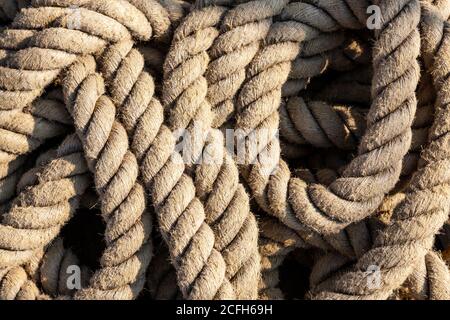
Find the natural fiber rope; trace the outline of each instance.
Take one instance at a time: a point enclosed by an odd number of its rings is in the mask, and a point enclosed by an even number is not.
[[[2,91],[1,95],[7,98],[1,102],[9,101],[9,105],[3,105],[2,109],[20,108],[36,97],[45,86],[55,79],[61,69],[71,64],[78,54],[97,53],[103,50],[108,41],[116,41],[122,39],[131,39],[131,34],[138,39],[148,39],[153,28],[156,38],[166,38],[170,24],[165,11],[160,5],[153,1],[147,2],[132,0],[128,2],[118,1],[113,3],[101,1],[31,1],[34,6],[42,6],[38,8],[25,9],[15,20],[12,26],[17,29],[6,30],[3,37],[5,41],[4,48],[8,50],[17,50],[26,45],[25,49],[10,53],[6,52],[9,67],[0,69],[4,74],[2,87],[8,91]],[[109,285],[119,287],[125,279],[120,279],[116,276],[118,283],[106,284],[101,282],[109,281],[108,274],[121,269],[112,269],[94,275],[93,286],[98,288],[107,290]],[[122,257],[117,258],[114,246],[110,253],[106,252],[102,263],[107,267],[121,263],[126,251],[122,253]],[[80,21],[78,25],[70,24],[73,9],[68,8],[71,4],[79,6],[78,12]],[[103,189],[103,184],[110,183],[108,175],[96,179],[97,186]],[[36,32],[18,29],[25,27],[29,29],[49,26],[50,25],[61,28],[51,28]],[[115,163],[106,158],[105,162],[97,161],[97,168]],[[139,261],[128,261],[128,268],[135,269]],[[118,230],[110,229],[110,242],[114,239]],[[143,251],[142,257],[147,257],[142,264],[144,269],[150,253]],[[44,53],[46,60],[51,57],[52,64],[42,64]],[[19,78],[20,82],[9,81],[11,75]],[[127,17],[130,13],[138,18],[130,21]],[[79,130],[84,119],[76,119]],[[110,206],[116,206],[117,199],[111,199]],[[44,7],[49,5],[63,6],[67,8]],[[52,37],[57,36],[59,43],[53,43]],[[125,294],[126,288],[122,288],[122,294],[119,290],[116,295]],[[113,187],[109,186],[106,191],[116,191]],[[16,69],[28,69],[22,73]],[[122,222],[115,228],[124,227]],[[92,152],[104,150],[96,150],[93,145]],[[105,211],[112,209],[105,205]],[[132,271],[126,276],[133,277]],[[137,209],[140,205],[133,204]],[[33,58],[27,58],[31,53]],[[83,292],[88,295],[90,291]],[[141,198],[145,199],[142,192]],[[73,30],[77,28],[82,30]],[[87,141],[91,143],[96,141]]]
[[[413,118],[416,104],[414,92],[418,79],[419,70],[416,58],[419,53],[419,32],[414,28],[405,29],[404,25],[418,23],[420,10],[417,0],[406,3],[402,1],[403,6],[381,7],[386,11],[385,24],[393,11],[400,14],[392,21],[393,27],[383,30],[374,51],[375,71],[373,95],[374,99],[371,111],[368,116],[368,127],[359,147],[359,154],[347,167],[342,176],[335,181],[327,188],[317,184],[309,185],[297,178],[291,178],[288,167],[279,157],[279,146],[276,139],[272,139],[264,151],[268,154],[265,158],[274,159],[273,165],[279,164],[273,175],[268,175],[263,172],[261,164],[250,165],[247,177],[252,191],[260,206],[266,211],[277,217],[287,225],[309,237],[309,241],[320,246],[319,234],[330,234],[338,232],[351,223],[362,219],[375,211],[386,192],[393,188],[400,174],[402,159],[409,147],[411,136],[410,128]],[[289,25],[274,25],[266,40],[268,45],[261,50],[250,66],[248,72],[250,76],[241,89],[238,99],[237,127],[247,130],[278,127],[278,114],[275,108],[280,104],[280,88],[287,78],[290,62],[297,53],[293,40],[297,41],[314,36],[317,32],[292,21],[290,25],[299,26],[301,32],[297,33],[301,38],[289,39],[293,33],[280,32]],[[274,55],[272,51],[281,46],[287,47],[280,54]],[[402,28],[401,32],[397,32],[396,28]],[[389,59],[385,59],[389,53]]]
[[[44,87],[55,79],[59,74],[61,69],[73,63],[78,54],[95,53],[101,51],[108,42],[123,39],[131,39],[132,35],[138,39],[148,39],[152,34],[152,25],[157,37],[163,37],[168,29],[169,23],[163,8],[153,11],[151,9],[160,5],[152,2],[131,1],[136,7],[125,1],[116,1],[110,4],[103,1],[58,1],[30,1],[35,8],[24,9],[16,17],[11,29],[3,30],[0,40],[3,56],[9,67],[0,67],[0,109],[4,111],[17,109],[21,110],[40,94]],[[73,10],[69,9],[70,5],[80,5],[81,30],[67,29]],[[134,21],[128,21],[126,13],[135,15]],[[138,8],[143,10],[148,16],[141,12]],[[69,27],[75,28],[76,24]]]
[[[0,300],[30,300],[45,299],[45,297],[39,290],[35,283],[29,279],[25,270],[21,267],[15,267],[10,269],[0,269]]]
[[[254,215],[250,212],[248,196],[239,181],[239,173],[234,161],[225,148],[223,139],[212,128],[213,115],[207,97],[207,83],[204,77],[209,58],[206,52],[217,37],[216,27],[225,10],[220,7],[208,7],[188,15],[175,32],[171,48],[167,55],[164,67],[163,100],[168,113],[168,122],[172,130],[185,130],[198,141],[192,150],[188,150],[188,162],[193,168],[194,180],[199,197],[203,200],[205,206],[206,222],[211,226],[215,236],[215,247],[223,255],[227,268],[226,277],[234,287],[238,299],[256,299],[259,279],[259,256],[257,246],[258,231]],[[223,18],[239,23],[239,17],[232,11],[228,11]],[[242,5],[256,5],[256,2],[250,2]],[[212,158],[203,157],[206,151]],[[239,5],[235,12],[241,14]],[[209,136],[203,138],[204,132]],[[188,73],[190,78],[184,77]]]
[[[90,182],[87,173],[87,168],[83,158],[81,146],[73,136],[69,136],[59,147],[53,160],[38,170],[38,174],[34,175],[34,185],[23,190],[13,201],[10,211],[3,215],[0,227],[0,268],[19,266],[33,257],[34,252],[40,250],[59,234],[60,229],[69,219],[78,205],[78,196],[84,193]]]
[[[132,48],[130,43],[125,42],[109,47],[103,58],[103,72],[109,81],[109,89],[114,102],[119,107],[119,116],[130,134],[131,140],[131,149],[137,156],[143,181],[149,191],[158,216],[160,230],[168,245],[174,266],[177,270],[178,282],[184,298],[195,299],[232,298],[234,294],[230,284],[220,287],[225,275],[225,264],[220,254],[212,248],[213,242],[211,242],[212,231],[204,222],[203,204],[195,197],[195,188],[191,179],[183,174],[184,166],[180,155],[175,153],[175,139],[170,129],[163,124],[164,117],[162,105],[153,96],[154,81],[144,69],[144,61],[139,52]],[[202,257],[206,260],[192,260],[192,257]]]
[[[80,267],[80,284],[83,288],[88,285],[89,277],[89,271],[85,266],[81,266],[80,261],[72,250],[64,248],[63,241],[61,238],[56,238],[49,246],[45,254],[42,258],[42,262],[39,268],[39,279],[44,293],[53,298],[60,298],[64,297],[69,298],[76,292],[75,288],[69,289],[67,284],[68,284],[69,276],[73,275],[69,271],[69,266],[75,266]]]
[[[449,268],[439,255],[436,252],[430,251],[425,257],[424,263],[419,264],[420,267],[416,267],[407,281],[406,287],[408,287],[413,298],[417,299],[440,300],[450,300],[450,272]]]
[[[36,101],[22,110],[12,110],[4,111],[0,110],[0,176],[0,204],[5,203],[15,195],[15,188],[21,175],[23,165],[28,157],[22,156],[36,149],[49,139],[59,136],[67,132],[67,128],[70,123],[70,118],[58,96],[60,96],[57,92],[53,91],[44,97]]]
[[[198,0],[195,7],[183,0],[26,0],[10,0],[0,3],[0,299],[136,299],[147,281],[153,299],[283,299],[279,269],[287,254],[298,248],[313,255],[307,267],[320,255],[311,275],[312,297],[330,299],[450,299],[450,271],[436,250],[442,250],[445,258],[449,254],[442,240],[433,248],[436,233],[448,217],[447,121],[450,27],[450,2],[446,0],[420,0],[403,0],[373,0],[381,8],[382,28],[375,31],[375,43],[364,29],[369,0],[281,0]],[[66,288],[67,265],[82,264],[57,236],[93,183],[100,197],[87,206],[99,206],[106,222],[105,243],[99,268],[79,292]],[[227,151],[219,128],[245,130],[248,148],[254,133],[269,134],[240,168],[241,181],[235,160]],[[152,220],[149,213],[155,211],[165,245],[152,262]],[[179,153],[176,136],[183,129],[191,135],[208,133]],[[367,285],[369,267],[380,266],[381,287]],[[252,206],[259,218],[260,236],[243,182],[264,213]],[[42,94],[50,85],[58,87],[62,81],[65,94]],[[420,49],[424,71],[420,74],[417,60]],[[72,123],[78,136],[66,135]],[[54,150],[63,135],[67,138]],[[367,65],[373,55],[373,69]]]
[[[401,285],[411,273],[414,265],[422,260],[433,245],[435,235],[448,218],[448,204],[450,197],[447,174],[449,169],[449,163],[446,146],[448,137],[448,130],[445,120],[448,116],[447,106],[449,97],[447,91],[442,89],[447,85],[450,69],[447,62],[450,49],[450,28],[448,24],[441,16],[440,10],[436,9],[431,3],[422,2],[422,13],[423,19],[421,26],[423,34],[423,54],[431,63],[430,68],[437,94],[437,100],[435,118],[432,128],[430,129],[428,146],[422,153],[418,171],[414,175],[407,190],[405,199],[398,205],[393,215],[391,224],[376,238],[372,249],[360,258],[358,262],[349,271],[330,277],[325,281],[317,285],[315,289],[315,298],[351,299],[373,298],[384,299],[388,297],[392,291]],[[366,271],[369,265],[379,265],[381,274],[383,280],[379,288],[369,288],[366,284],[367,275]],[[437,297],[445,292],[434,293]],[[450,10],[448,2],[446,8]],[[444,287],[449,288],[448,283]]]
[[[218,26],[220,33],[210,47],[208,53],[211,60],[204,75],[208,83],[208,91],[207,98],[212,107],[213,117],[212,126],[216,128],[228,121],[234,112],[234,97],[245,80],[246,74],[246,68],[250,63],[260,47],[260,43],[266,36],[271,24],[271,18],[280,13],[289,0],[274,0],[248,1],[239,1],[235,7],[230,9],[225,13],[221,22]],[[231,5],[234,1],[216,1],[204,1],[203,5]]]
[[[84,155],[94,178],[95,186],[100,197],[102,215],[106,223],[105,237],[106,247],[100,260],[101,268],[95,273],[91,279],[89,288],[79,291],[75,297],[79,299],[127,299],[136,298],[143,287],[145,280],[145,272],[151,258],[152,253],[151,242],[148,242],[152,227],[151,217],[146,210],[146,205],[144,188],[137,180],[139,170],[136,158],[133,153],[129,151],[128,137],[122,124],[115,120],[116,108],[108,97],[104,95],[105,91],[102,77],[95,73],[96,63],[92,57],[88,56],[79,59],[69,68],[63,82],[63,90],[67,108],[72,116],[77,133],[83,145]]]
[[[286,105],[282,104],[280,111],[280,135],[289,142],[301,145],[310,144],[315,147],[320,148],[327,148],[334,147],[346,150],[355,150],[364,133],[366,124],[364,111],[358,108],[354,108],[346,106],[330,104],[322,101],[306,101],[300,97],[294,97],[288,100]]]

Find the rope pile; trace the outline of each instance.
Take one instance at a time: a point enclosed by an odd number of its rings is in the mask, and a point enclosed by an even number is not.
[[[0,299],[450,299],[450,66],[450,0],[25,0],[0,0]],[[375,18],[379,24],[374,27],[368,22]]]

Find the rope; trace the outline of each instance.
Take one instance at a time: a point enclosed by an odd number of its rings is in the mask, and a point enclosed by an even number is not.
[[[204,201],[206,221],[211,227],[215,236],[215,247],[222,255],[226,264],[226,278],[235,289],[237,299],[255,299],[257,295],[257,286],[259,279],[259,256],[257,246],[258,231],[255,217],[250,211],[248,197],[243,186],[239,182],[239,173],[234,161],[223,145],[223,139],[217,131],[212,130],[212,114],[207,95],[207,82],[204,76],[209,58],[207,52],[213,41],[221,41],[215,27],[224,13],[222,7],[208,7],[188,15],[175,32],[173,43],[164,63],[163,101],[168,114],[168,123],[172,130],[185,129],[191,138],[200,141],[185,153],[187,162],[191,164],[198,196]],[[228,24],[228,19],[239,24],[239,18],[234,12],[241,14],[240,6],[236,6],[236,11],[228,11],[223,17],[223,23]],[[249,5],[256,5],[256,1],[242,4],[244,13]],[[260,11],[265,12],[266,9],[264,5]],[[204,156],[206,151],[211,160]],[[205,131],[208,137],[201,137]],[[184,78],[187,73],[189,78]]]
[[[21,110],[16,110],[0,111],[0,197],[0,204],[6,203],[15,196],[15,188],[23,171],[23,167],[28,157],[24,155],[37,149],[50,139],[60,136],[67,133],[67,128],[71,124],[69,115],[66,113],[65,108],[60,99],[58,91],[51,91],[50,93]]]
[[[78,206],[79,198],[90,184],[89,178],[81,147],[78,141],[72,136],[68,136],[58,149],[54,159],[38,170],[38,174],[34,174],[34,185],[25,189],[13,200],[10,211],[3,215],[0,227],[0,268],[10,268],[21,265],[31,259],[36,251],[41,250],[57,236],[61,228],[69,219]]]
[[[103,61],[103,72],[111,82],[109,88],[112,97],[120,112],[119,116],[130,134],[131,140],[131,147],[139,162],[143,181],[150,193],[155,206],[161,233],[168,245],[172,260],[177,270],[178,282],[184,298],[195,299],[230,298],[234,296],[230,284],[220,285],[224,280],[225,264],[222,257],[212,246],[213,232],[205,222],[203,205],[195,195],[195,188],[190,177],[183,174],[184,164],[179,154],[175,154],[175,139],[170,129],[163,124],[163,108],[159,101],[153,98],[153,80],[144,70],[144,58],[128,43],[124,42],[111,47],[106,51]],[[205,260],[192,260],[192,257],[205,257]]]
[[[100,260],[101,268],[91,277],[90,288],[81,290],[77,293],[76,298],[83,299],[128,299],[135,298],[142,289],[145,281],[145,271],[150,261],[152,253],[151,242],[148,241],[152,226],[151,216],[145,211],[146,204],[144,188],[137,180],[139,171],[137,161],[133,153],[129,150],[127,133],[121,123],[115,120],[116,108],[108,97],[104,95],[105,90],[102,77],[95,73],[96,65],[94,59],[90,56],[82,57],[68,69],[63,84],[63,90],[68,110],[72,116],[77,133],[83,145],[84,155],[91,172],[93,173],[95,186],[100,197],[102,215],[106,223],[105,237],[106,247]]]
[[[80,285],[85,288],[88,284],[89,271],[85,266],[81,266],[80,260],[78,258],[72,250],[64,248],[63,241],[61,238],[56,238],[49,246],[42,259],[42,261],[39,267],[39,276],[40,284],[45,294],[53,298],[72,297],[76,290],[76,287],[69,288],[68,284],[72,275],[71,270],[69,267],[74,266],[80,267]]]
[[[397,288],[402,284],[411,273],[414,265],[422,260],[432,247],[435,235],[448,218],[448,209],[449,193],[446,174],[448,167],[448,159],[445,146],[448,136],[444,119],[448,116],[446,106],[448,97],[446,91],[442,90],[446,83],[449,70],[446,63],[450,51],[449,42],[448,24],[441,16],[440,11],[428,3],[422,2],[423,14],[422,28],[424,42],[422,47],[425,58],[430,58],[433,81],[437,94],[436,112],[434,122],[429,134],[428,145],[421,155],[420,165],[419,169],[412,178],[404,199],[396,208],[391,223],[374,241],[373,248],[361,257],[351,270],[344,273],[337,277],[334,275],[316,286],[314,298],[353,299],[372,298],[385,299]],[[376,289],[365,286],[367,275],[363,270],[367,270],[369,265],[375,265],[380,267],[380,272],[383,280],[380,287]],[[433,293],[437,296],[445,293]]]
[[[303,295],[313,299],[450,299],[448,228],[450,193],[448,186],[448,97],[450,37],[450,1],[446,0],[188,0],[6,0],[0,2],[0,299],[36,300],[59,299],[281,299]],[[369,30],[368,5],[380,8],[381,27]],[[70,266],[81,266],[81,288],[68,286]],[[375,267],[380,282],[370,286]],[[80,254],[87,241],[93,241],[92,248]],[[300,280],[298,288],[285,281],[291,279]],[[307,269],[311,271],[307,289]],[[78,257],[67,245],[77,249]],[[66,226],[76,212],[78,216]]]
[[[45,299],[45,296],[41,294],[34,282],[29,279],[24,269],[20,267],[16,267],[9,269],[0,269],[0,300],[38,300]]]
[[[374,50],[375,73],[374,78],[373,103],[368,116],[368,126],[359,146],[357,157],[351,161],[342,175],[327,188],[318,184],[308,184],[300,179],[291,176],[290,171],[284,161],[280,159],[279,144],[275,136],[268,142],[264,150],[268,155],[264,158],[273,159],[272,167],[277,167],[271,176],[266,173],[267,169],[259,163],[250,165],[248,169],[248,181],[253,194],[261,207],[290,227],[301,232],[312,243],[319,244],[318,235],[337,233],[351,223],[360,220],[374,212],[387,192],[393,188],[400,174],[402,159],[409,147],[411,138],[411,127],[416,105],[414,92],[418,81],[419,67],[416,58],[419,53],[420,36],[416,28],[405,29],[404,25],[408,22],[411,26],[417,25],[420,15],[419,2],[411,1],[393,9],[399,15],[393,17],[392,28],[383,29]],[[297,53],[295,43],[317,35],[317,29],[304,27],[300,23],[293,21],[274,25],[266,40],[267,46],[262,48],[248,69],[249,78],[242,87],[238,99],[237,127],[249,131],[262,128],[276,130],[279,117],[276,108],[280,103],[280,89],[288,75],[290,63]],[[301,32],[285,32],[291,26],[297,27]],[[272,51],[282,46],[282,54],[274,55]],[[382,7],[382,12],[391,8]],[[395,31],[401,26],[402,32]],[[301,38],[290,39],[293,35]]]

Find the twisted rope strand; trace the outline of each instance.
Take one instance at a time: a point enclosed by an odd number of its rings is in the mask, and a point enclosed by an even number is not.
[[[58,149],[54,158],[48,164],[37,170],[38,174],[33,174],[33,185],[25,188],[14,200],[9,211],[3,215],[0,227],[0,268],[13,267],[21,265],[31,259],[36,251],[42,250],[51,240],[57,236],[61,228],[70,218],[78,206],[79,196],[91,185],[80,143],[72,136],[68,136]]]
[[[138,172],[138,165],[135,157],[128,149],[128,137],[124,128],[119,122],[115,120],[116,110],[110,99],[104,95],[105,90],[102,77],[95,73],[96,64],[92,56],[86,56],[81,58],[69,68],[63,82],[63,90],[67,107],[73,118],[76,131],[83,145],[84,154],[90,169],[94,176],[95,185],[100,197],[102,215],[106,223],[105,237],[106,247],[100,260],[101,268],[95,272],[90,282],[90,287],[77,292],[75,299],[129,299],[136,298],[143,287],[145,279],[145,271],[150,261],[152,253],[152,246],[149,237],[152,227],[151,217],[145,210],[146,204],[144,188],[137,180]]]
[[[163,108],[159,101],[153,97],[154,89],[153,79],[144,69],[144,60],[137,50],[133,49],[131,42],[123,42],[112,46],[106,50],[102,60],[102,70],[108,82],[108,88],[112,98],[119,111],[119,116],[130,136],[131,149],[137,157],[142,178],[150,195],[157,214],[160,230],[169,250],[173,264],[177,272],[178,284],[185,299],[228,299],[236,297],[230,283],[224,283],[225,271],[225,263],[222,256],[213,247],[213,232],[205,222],[203,205],[195,195],[195,189],[192,179],[183,173],[185,168],[180,154],[176,152],[176,140],[170,129],[163,124],[164,118]]]
[[[450,71],[448,63],[450,48],[450,27],[447,21],[442,19],[440,11],[430,3],[422,2],[422,12],[423,20],[421,26],[424,41],[423,46],[424,56],[432,61],[431,69],[437,94],[437,98],[435,119],[429,134],[429,140],[427,148],[422,152],[418,170],[413,177],[407,190],[405,199],[398,205],[393,215],[391,224],[376,238],[372,249],[360,258],[358,262],[349,270],[339,275],[334,275],[325,281],[317,285],[313,292],[314,298],[339,299],[385,299],[397,288],[401,285],[412,272],[415,265],[423,260],[433,245],[435,235],[448,218],[448,203],[450,199],[450,191],[448,181],[449,163],[447,147],[449,137],[448,128],[445,120],[449,115],[449,101],[448,92],[444,89],[447,84]],[[366,270],[371,265],[379,266],[382,279],[381,287],[375,288],[365,285],[368,276]],[[436,292],[433,296],[439,296]],[[449,287],[448,282],[445,287]]]
[[[256,299],[260,271],[259,263],[260,259],[257,247],[258,230],[255,217],[250,211],[248,196],[239,180],[239,173],[234,161],[225,148],[223,138],[212,127],[213,116],[207,97],[207,84],[204,75],[207,70],[208,60],[207,51],[218,34],[214,27],[218,23],[212,20],[210,12],[217,13],[216,17],[220,18],[220,7],[207,7],[188,16],[175,32],[174,39],[164,65],[163,100],[168,113],[168,122],[172,130],[186,129],[189,139],[201,141],[193,141],[193,147],[183,151],[189,164],[192,168],[198,196],[203,200],[205,206],[206,222],[211,226],[215,236],[215,248],[223,255],[227,268],[226,277],[234,287],[238,299]],[[227,15],[234,12],[230,11],[223,17],[225,24],[228,19],[237,23],[239,18]],[[199,17],[208,16],[208,20],[199,22]],[[253,1],[242,6],[254,5]],[[263,13],[266,9],[264,5],[260,8]]]
[[[274,159],[273,164],[279,167],[269,176],[261,163],[249,166],[248,180],[253,194],[261,207],[266,211],[277,217],[287,225],[301,232],[311,240],[317,240],[317,234],[332,234],[338,232],[353,222],[358,221],[374,212],[387,192],[393,188],[400,174],[402,159],[409,147],[411,139],[411,129],[416,103],[414,92],[418,81],[419,69],[416,59],[419,53],[420,36],[417,29],[420,13],[419,1],[404,1],[399,5],[381,3],[382,12],[386,11],[384,25],[374,49],[375,73],[373,87],[374,102],[368,116],[368,127],[359,147],[359,154],[347,167],[342,176],[335,181],[327,188],[318,184],[308,184],[300,179],[291,176],[289,169],[279,155],[279,143],[275,137],[265,146],[266,158]],[[280,103],[280,89],[287,77],[291,59],[287,54],[287,49],[283,50],[283,56],[271,53],[276,47],[288,45],[292,46],[292,33],[281,32],[281,26],[274,25],[266,40],[268,45],[260,50],[247,71],[250,77],[243,86],[238,98],[238,106],[237,127],[249,131],[262,128],[276,129],[278,124],[278,113],[276,109]],[[303,26],[296,41],[312,37],[318,32]]]

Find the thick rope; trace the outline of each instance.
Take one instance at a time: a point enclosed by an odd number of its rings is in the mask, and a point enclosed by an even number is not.
[[[448,218],[449,211],[450,191],[448,183],[449,162],[447,148],[449,134],[446,121],[449,111],[448,107],[449,101],[448,93],[444,88],[448,85],[450,41],[450,27],[446,21],[441,15],[441,10],[436,9],[431,3],[422,2],[422,20],[421,27],[423,34],[423,54],[432,64],[430,68],[437,95],[435,119],[429,134],[429,140],[427,148],[422,152],[418,170],[413,177],[405,194],[405,198],[397,207],[392,218],[391,224],[376,238],[372,249],[360,258],[358,262],[348,271],[338,275],[334,275],[314,288],[315,298],[340,299],[386,299],[394,290],[400,286],[413,271],[413,267],[422,261],[432,247],[435,235]],[[382,280],[380,287],[376,288],[366,286],[368,274],[364,271],[371,265],[379,266]]]
[[[221,22],[218,26],[220,33],[209,48],[209,56],[211,60],[206,71],[204,76],[208,82],[208,91],[207,98],[212,107],[213,117],[212,126],[216,128],[221,126],[233,116],[234,110],[234,97],[245,80],[246,74],[246,68],[250,63],[259,49],[260,43],[266,36],[272,23],[271,18],[280,13],[283,8],[288,2],[287,0],[264,0],[262,1],[239,1],[235,7],[230,9],[225,13]],[[215,4],[224,4],[223,1],[208,1],[208,5]]]
[[[280,108],[280,135],[289,142],[300,145],[310,144],[315,147],[320,148],[329,148],[334,147],[345,150],[356,150],[358,144],[362,137],[366,127],[365,114],[364,110],[340,105],[336,105],[321,101],[306,101],[300,97],[292,97],[286,104],[282,104]]]
[[[9,211],[3,215],[0,227],[0,268],[19,266],[32,258],[35,252],[41,250],[53,239],[57,236],[61,228],[70,218],[78,206],[80,196],[90,184],[89,178],[80,143],[72,136],[68,136],[58,149],[54,158],[48,164],[37,170],[37,174],[33,175],[33,185],[26,188],[15,198]]]
[[[67,129],[70,124],[70,118],[66,111],[64,106],[57,91],[52,91],[44,97],[34,102],[22,110],[0,110],[0,200],[0,205],[6,202],[15,196],[15,188],[21,175],[23,166],[28,158],[24,155],[38,148],[48,140],[67,133]]]
[[[404,1],[398,5],[381,3],[385,26],[390,25],[380,32],[374,50],[375,73],[373,87],[373,104],[368,116],[368,127],[359,147],[359,154],[347,167],[343,174],[327,188],[318,184],[308,184],[300,179],[291,176],[289,168],[280,158],[279,143],[274,136],[263,151],[267,153],[265,159],[273,159],[272,167],[278,166],[271,176],[261,163],[250,165],[247,176],[252,192],[259,204],[264,210],[277,217],[287,225],[309,237],[309,241],[319,244],[318,235],[337,233],[354,221],[358,221],[374,212],[387,192],[393,188],[400,174],[402,159],[409,147],[411,138],[411,129],[416,103],[414,92],[418,81],[419,69],[416,59],[419,53],[420,36],[417,29],[420,13],[418,1]],[[278,113],[276,109],[280,103],[280,88],[287,78],[290,63],[297,53],[294,44],[316,35],[317,31],[302,25],[297,33],[287,33],[284,28],[288,28],[289,24],[275,25],[267,37],[267,46],[262,49],[251,63],[248,72],[250,77],[242,87],[238,99],[237,127],[249,131],[262,128],[276,130],[278,126]],[[274,49],[281,46],[286,47],[280,54],[273,54]],[[290,22],[290,25],[299,26],[299,22]],[[301,37],[291,39],[292,35]]]
[[[0,300],[43,300],[47,299],[45,295],[42,294],[34,282],[30,280],[30,279],[25,271],[22,267],[16,267],[9,269],[0,269]]]
[[[180,154],[175,152],[176,143],[174,135],[168,127],[163,124],[164,118],[163,108],[159,101],[153,97],[153,80],[144,69],[144,59],[127,41],[110,47],[104,54],[102,68],[108,82],[108,89],[119,111],[119,117],[130,135],[131,141],[130,145],[139,162],[141,175],[155,208],[161,233],[169,249],[172,262],[176,269],[179,287],[185,299],[226,299],[234,298],[234,291],[229,283],[225,283],[225,263],[221,254],[214,247],[214,235],[210,227],[206,224],[203,205],[195,195],[195,187],[191,178],[184,174],[184,164]]]
[[[76,291],[75,287],[69,288],[70,276],[74,275],[69,267],[75,266],[80,268],[80,275],[76,274],[75,276],[80,276],[79,283],[82,287],[86,287],[89,282],[89,271],[86,267],[81,265],[80,261],[72,250],[64,248],[63,240],[61,238],[57,238],[50,244],[42,258],[42,261],[39,267],[39,280],[43,293],[53,298],[71,298]]]
[[[83,145],[84,153],[89,167],[94,176],[95,186],[100,197],[102,215],[106,223],[105,235],[106,248],[100,260],[101,267],[91,278],[90,287],[79,291],[75,297],[79,299],[127,299],[136,298],[143,287],[145,280],[145,271],[150,261],[152,253],[151,241],[148,242],[152,227],[151,217],[146,210],[146,204],[144,188],[137,180],[138,174],[138,165],[134,154],[129,151],[128,137],[122,124],[115,120],[116,108],[108,97],[104,95],[105,91],[102,77],[96,73],[96,63],[90,55],[80,59],[69,68],[63,82],[63,90],[68,110],[72,116],[77,133]]]
[[[79,55],[98,54],[110,43],[128,39],[147,40],[154,35],[157,39],[166,36],[170,26],[166,10],[155,1],[129,0],[108,1],[104,0],[97,1],[87,0],[31,0],[32,8],[23,9],[15,18],[10,29],[3,30],[0,39],[0,47],[3,51],[4,61],[8,65],[0,68],[0,110],[21,109],[41,95],[43,89],[55,80],[63,68],[67,67],[75,61]]]
[[[168,122],[172,130],[184,130],[189,135],[187,139],[193,139],[193,146],[186,144],[188,150],[184,150],[185,159],[192,168],[198,196],[203,200],[205,206],[206,222],[211,226],[215,236],[215,247],[223,255],[227,268],[226,277],[234,287],[238,299],[256,299],[260,268],[260,259],[257,247],[258,230],[255,217],[250,211],[248,197],[243,186],[239,182],[239,173],[234,161],[225,148],[223,139],[218,132],[212,129],[213,116],[207,96],[207,83],[204,76],[209,58],[206,52],[217,37],[216,25],[223,13],[222,7],[208,7],[190,14],[175,32],[171,48],[166,58],[164,66],[165,79],[163,85],[163,100],[168,113]],[[228,11],[222,20],[240,21],[237,16],[227,16],[234,12]],[[250,4],[257,5],[253,1],[242,5],[246,8]],[[260,10],[265,11],[265,5]]]

